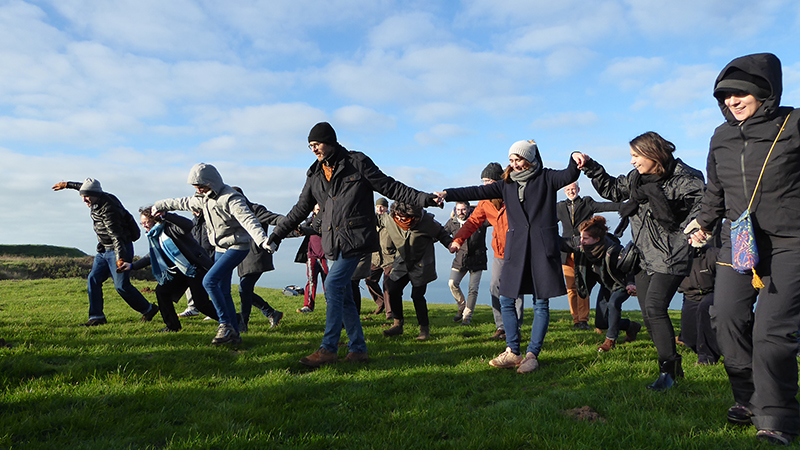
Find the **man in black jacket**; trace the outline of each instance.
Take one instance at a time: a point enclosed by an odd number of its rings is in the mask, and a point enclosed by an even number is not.
[[[150,206],[140,209],[140,221],[147,234],[150,247],[150,253],[132,264],[124,263],[122,268],[135,270],[150,266],[158,284],[155,291],[159,307],[165,326],[160,332],[176,332],[182,328],[174,306],[187,289],[191,291],[195,306],[199,311],[216,320],[218,319],[215,308],[202,284],[203,277],[213,264],[213,260],[208,256],[207,252],[192,236],[193,221],[173,213],[161,213],[156,216],[152,215]]]
[[[463,326],[470,325],[477,300],[479,287],[482,274],[487,268],[487,250],[485,241],[488,222],[484,222],[479,229],[467,239],[456,254],[453,261],[448,284],[458,306],[458,314],[452,319],[456,322],[461,321]],[[456,202],[451,218],[444,226],[445,230],[452,236],[456,235],[471,213],[474,208],[471,208],[469,202]],[[468,272],[469,274],[468,293],[466,299],[460,287],[460,283]]]
[[[313,367],[338,361],[337,350],[343,322],[349,339],[349,352],[345,361],[359,362],[368,361],[366,346],[359,316],[352,296],[351,278],[362,256],[380,250],[377,227],[377,220],[372,203],[374,190],[391,199],[422,206],[434,206],[433,195],[420,192],[401,183],[386,175],[364,153],[349,151],[338,143],[335,131],[326,121],[315,125],[311,130],[308,137],[309,147],[318,159],[307,172],[307,179],[297,203],[287,215],[286,219],[277,225],[268,242],[271,249],[276,249],[278,244],[308,216],[315,204],[320,204],[321,233],[322,244],[327,260],[332,261],[326,281],[325,292],[327,303],[326,327],[321,347],[314,353],[299,360],[302,364]]]
[[[557,203],[557,217],[562,227],[562,238],[570,240],[580,236],[579,228],[580,224],[589,219],[597,213],[602,212],[615,211],[619,210],[619,203],[609,202],[596,202],[590,197],[579,197],[580,187],[576,181],[563,189],[568,199]],[[562,252],[562,268],[564,273],[570,310],[573,320],[573,330],[589,330],[588,320],[590,311],[589,292],[585,298],[579,296],[575,284],[575,268],[574,257],[572,253]],[[600,290],[606,289],[601,285]]]
[[[115,288],[122,298],[136,311],[142,314],[141,321],[150,321],[158,311],[158,307],[148,302],[144,297],[130,282],[130,271],[121,269],[125,263],[131,263],[133,256],[133,243],[140,235],[137,223],[114,195],[103,192],[100,182],[89,177],[83,182],[58,182],[52,188],[55,192],[66,188],[78,190],[84,202],[91,210],[93,226],[98,238],[97,250],[91,271],[88,277],[89,319],[83,326],[95,326],[108,323],[103,312],[103,296],[102,285],[109,277],[113,278]]]

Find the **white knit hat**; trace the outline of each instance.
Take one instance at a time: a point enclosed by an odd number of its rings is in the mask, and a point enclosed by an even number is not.
[[[81,186],[79,191],[81,196],[96,196],[99,194],[103,193],[103,191],[100,182],[92,178],[87,178]]]
[[[536,155],[538,152],[538,148],[536,144],[533,140],[523,140],[515,142],[510,148],[509,151],[509,157],[513,154],[519,155],[521,157],[532,163],[536,161]]]

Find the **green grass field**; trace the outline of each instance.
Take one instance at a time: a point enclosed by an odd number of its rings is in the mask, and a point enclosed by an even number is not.
[[[242,345],[234,348],[210,346],[217,323],[196,318],[183,319],[183,332],[166,334],[156,333],[163,326],[159,317],[147,324],[114,293],[111,283],[106,283],[106,309],[109,325],[84,329],[88,307],[85,280],[75,279],[0,281],[0,336],[12,346],[0,349],[0,449],[244,449],[287,448],[316,449],[745,449],[770,447],[755,441],[755,429],[729,427],[723,417],[732,400],[722,366],[693,366],[694,354],[681,346],[687,378],[669,392],[655,393],[644,388],[657,377],[656,352],[645,331],[637,341],[604,355],[596,351],[604,336],[586,331],[572,331],[568,311],[553,311],[539,371],[526,375],[490,367],[487,362],[505,349],[504,343],[487,340],[494,330],[490,308],[480,305],[469,328],[452,322],[455,305],[430,304],[432,340],[415,342],[417,331],[411,303],[406,304],[406,334],[389,340],[380,333],[389,323],[381,316],[362,316],[371,362],[355,366],[342,362],[316,370],[304,368],[297,360],[319,348],[324,324],[324,300],[319,298],[316,312],[304,316],[293,311],[302,305],[302,297],[284,297],[279,291],[257,288],[257,292],[287,316],[276,330],[255,310]],[[588,406],[601,416],[596,421],[578,420],[566,412]],[[532,310],[527,308],[523,336],[529,336]],[[137,287],[155,287],[153,282],[133,281]],[[374,309],[371,301],[364,299],[364,312]],[[638,312],[627,312],[627,317],[640,318]]]

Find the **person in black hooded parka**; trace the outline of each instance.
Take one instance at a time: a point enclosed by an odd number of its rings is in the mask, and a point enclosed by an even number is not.
[[[715,286],[715,304],[710,310],[736,404],[728,410],[728,420],[733,423],[757,426],[757,438],[786,445],[800,432],[800,406],[796,398],[798,389],[797,332],[800,327],[800,187],[800,114],[789,107],[780,107],[782,88],[781,63],[774,54],[763,53],[736,58],[725,67],[716,79],[714,92],[725,120],[715,131],[711,140],[707,163],[708,187],[694,225],[702,228],[691,236],[693,241],[702,242],[719,220],[723,218],[722,241]],[[730,222],[736,220],[748,207],[752,196],[753,200],[750,210],[760,261],[755,268],[765,287],[757,289],[753,273],[739,273],[731,267]],[[763,176],[757,184],[763,166]],[[767,159],[774,142],[774,149]]]

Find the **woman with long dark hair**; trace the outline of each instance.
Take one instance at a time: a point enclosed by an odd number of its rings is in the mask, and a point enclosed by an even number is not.
[[[635,168],[627,174],[613,177],[596,161],[588,161],[583,169],[600,196],[615,202],[624,202],[619,211],[622,219],[621,228],[631,224],[631,232],[641,257],[641,269],[635,276],[636,291],[645,324],[657,348],[660,376],[647,388],[666,391],[674,385],[676,378],[683,376],[681,357],[676,350],[675,334],[667,309],[681,282],[691,269],[691,247],[682,231],[698,210],[704,190],[704,179],[702,173],[674,157],[675,146],[655,132],[647,132],[630,141],[631,163]]]

